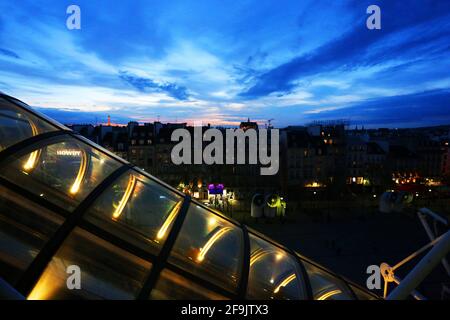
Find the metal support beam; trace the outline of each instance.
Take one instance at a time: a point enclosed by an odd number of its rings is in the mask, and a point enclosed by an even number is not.
[[[239,299],[244,300],[246,296],[247,291],[249,274],[250,268],[250,256],[251,252],[250,247],[250,243],[248,231],[245,225],[242,226],[243,236],[243,250],[242,269],[241,276],[238,289],[238,295]]]
[[[176,217],[172,227],[157,258],[156,262],[153,265],[151,271],[142,288],[138,296],[138,300],[146,300],[149,298],[151,291],[155,285],[160,273],[165,267],[171,251],[176,241],[178,235],[181,229],[189,208],[191,200],[190,196],[186,195],[183,200],[182,205]]]
[[[426,208],[423,208],[418,211],[418,216],[430,240],[430,241],[434,241],[436,239],[436,235],[435,234],[431,229],[426,218],[426,214],[432,217],[436,221],[440,222],[446,226],[448,226],[448,222],[445,219]],[[448,275],[450,276],[450,266],[448,263],[447,259],[444,257],[442,260],[443,267],[444,267]]]
[[[88,195],[57,230],[51,238],[40,251],[37,256],[29,266],[19,281],[16,287],[20,293],[27,297],[30,293],[54,255],[73,230],[79,225],[82,220],[83,216],[97,198],[119,178],[124,173],[129,170],[129,166],[123,165],[115,170],[98,185]]]
[[[421,260],[399,285],[399,286],[395,289],[388,295],[387,300],[402,300],[412,293],[415,289],[430,273],[441,261],[446,255],[450,250],[450,231],[448,231],[443,235],[441,236],[439,240],[434,246]]]

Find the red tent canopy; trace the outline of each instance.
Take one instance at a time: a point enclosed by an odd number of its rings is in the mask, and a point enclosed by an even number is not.
[[[426,186],[421,184],[404,184],[397,186],[396,191],[404,191],[413,193],[418,192],[422,192],[426,190]]]

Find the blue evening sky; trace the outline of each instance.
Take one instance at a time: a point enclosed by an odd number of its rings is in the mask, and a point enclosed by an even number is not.
[[[106,122],[107,114],[117,123],[125,123],[130,120],[149,122],[159,119],[164,122],[200,122],[216,125],[235,125],[248,117],[261,123],[272,117],[274,126],[300,125],[314,120],[349,119],[351,123],[371,127],[405,127],[450,124],[450,0],[408,0],[288,1],[242,0],[93,1],[77,0],[66,1],[2,0],[0,4],[0,90],[24,101],[64,123]],[[381,6],[382,30],[366,29],[366,9],[371,3]],[[81,30],[67,30],[66,25],[66,7],[75,3],[81,7]]]

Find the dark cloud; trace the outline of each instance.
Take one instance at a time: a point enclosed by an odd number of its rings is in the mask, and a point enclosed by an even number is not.
[[[66,125],[77,124],[86,124],[107,123],[107,116],[110,115],[113,123],[125,124],[132,120],[132,119],[122,115],[116,113],[104,112],[88,112],[76,110],[64,109],[48,108],[34,107],[38,111],[59,122]]]
[[[152,79],[136,76],[129,73],[125,71],[120,71],[118,76],[136,89],[141,92],[153,92],[157,91],[166,93],[170,96],[176,99],[181,100],[187,100],[189,97],[189,95],[186,88],[178,85],[174,83],[155,83]]]
[[[410,126],[437,125],[450,123],[450,89],[440,89],[411,94],[373,99],[350,105],[349,107],[323,112],[308,116],[312,119],[327,119],[346,118],[355,123],[371,125],[377,127]]]
[[[450,27],[446,25],[447,30],[443,30],[436,35],[424,36],[412,42],[389,48],[389,51],[377,56],[370,52],[370,46],[396,32],[438,19],[450,14],[450,1],[422,1],[376,1],[372,3],[365,1],[352,1],[354,9],[364,13],[368,5],[377,4],[381,7],[382,17],[382,30],[368,30],[365,25],[366,16],[362,15],[361,19],[355,21],[353,29],[339,38],[334,40],[307,54],[295,58],[279,66],[268,71],[257,77],[254,84],[246,91],[241,93],[241,97],[252,98],[268,95],[273,92],[288,92],[294,88],[293,81],[302,77],[324,72],[338,68],[352,68],[361,65],[373,65],[391,58],[396,58],[425,44],[429,41],[439,40],[448,34]]]
[[[15,58],[18,59],[20,59],[20,56],[14,52],[10,50],[6,49],[0,48],[0,55],[2,55]]]

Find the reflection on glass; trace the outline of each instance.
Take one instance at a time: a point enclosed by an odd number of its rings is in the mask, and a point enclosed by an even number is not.
[[[129,181],[124,193],[112,216],[113,220],[118,220],[124,208],[127,204],[130,198],[130,197],[134,190],[136,185],[136,180],[137,182],[135,175],[131,174],[129,177]]]
[[[162,187],[157,183],[133,171],[128,171],[123,175],[108,189],[100,196],[86,214],[85,219],[133,244],[153,253],[157,253],[166,239],[175,218],[180,210],[182,202],[182,197],[166,188]]]
[[[208,239],[208,240],[202,248],[200,248],[200,251],[197,256],[197,261],[202,262],[204,259],[206,255],[213,245],[223,237],[225,233],[226,233],[233,230],[232,228],[228,227],[224,227],[217,230],[211,238]]]
[[[34,169],[36,165],[39,158],[40,152],[40,150],[36,150],[36,151],[31,152],[24,164],[22,169],[28,173],[33,169]]]
[[[314,300],[354,300],[353,296],[349,290],[343,282],[329,273],[305,261],[302,261],[305,267],[309,277],[313,293]]]
[[[169,215],[165,218],[164,222],[158,231],[157,236],[156,235],[157,242],[159,242],[165,238],[168,234],[169,225],[170,226],[171,226],[176,216],[181,208],[182,203],[181,198],[170,211]]]
[[[287,277],[277,286],[273,292],[276,294],[277,293],[279,293],[280,289],[284,288],[285,287],[290,283],[297,278],[296,274],[291,274],[291,275]]]
[[[87,171],[88,161],[88,157],[85,151],[86,150],[81,150],[80,157],[80,162],[78,172],[76,177],[69,191],[72,194],[76,194],[80,191],[80,187],[82,183],[85,179],[85,176]]]
[[[74,209],[96,186],[119,166],[118,162],[77,140],[68,136],[49,139],[44,146],[37,148],[30,147],[26,154],[10,157],[0,174],[5,178],[54,203],[70,211]]]
[[[81,229],[77,228],[65,241],[43,273],[28,297],[29,300],[56,299],[135,299],[139,292],[151,268],[150,263],[143,260]],[[76,284],[76,280],[68,279],[69,276],[76,277],[76,273],[67,274],[68,266],[79,266],[81,279],[80,284],[81,289],[70,290],[66,283]]]
[[[0,151],[14,144],[31,137],[42,133],[56,130],[56,128],[46,122],[43,121],[2,98],[0,98]]]
[[[358,300],[377,300],[376,296],[373,295],[353,285],[350,285],[351,289],[355,294]]]
[[[15,284],[18,279],[34,259],[45,244],[63,222],[61,217],[46,209],[30,202],[26,199],[11,191],[1,186],[0,187],[0,276],[10,283]]]
[[[207,289],[171,271],[166,269],[161,272],[160,277],[150,295],[150,299],[155,300],[226,300],[225,297]]]
[[[251,252],[250,259],[249,279],[248,283],[247,294],[247,299],[273,299],[296,300],[305,298],[299,270],[297,263],[294,258],[283,250],[251,234],[250,235],[250,248]]]
[[[186,217],[185,221],[169,258],[170,262],[196,275],[227,289],[231,291],[235,291],[239,280],[242,266],[243,245],[243,237],[242,230],[224,219],[196,205],[191,204]]]

